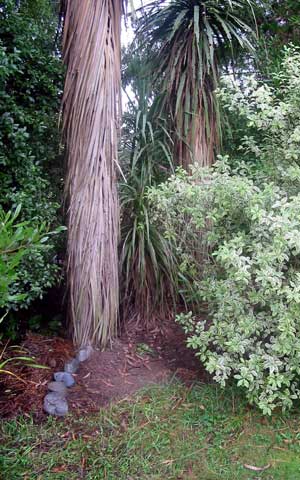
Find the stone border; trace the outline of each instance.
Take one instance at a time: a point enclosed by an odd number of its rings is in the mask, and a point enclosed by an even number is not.
[[[85,347],[81,347],[77,353],[76,357],[66,362],[64,366],[64,371],[55,372],[53,376],[54,380],[49,382],[47,386],[49,391],[44,398],[43,408],[46,413],[55,416],[65,416],[68,412],[68,404],[67,399],[68,389],[75,385],[76,381],[75,380],[74,375],[78,370],[81,362],[88,360],[93,352],[93,347],[89,345]]]

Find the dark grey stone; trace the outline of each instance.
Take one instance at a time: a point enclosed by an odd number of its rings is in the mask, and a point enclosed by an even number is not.
[[[64,383],[65,382],[59,381],[53,381],[48,383],[48,390],[59,393],[63,396],[66,396],[67,392],[67,388]]]
[[[43,407],[45,412],[51,415],[58,416],[63,416],[67,414],[68,412],[68,405],[66,399],[56,392],[51,392],[46,395],[44,399],[44,403]]]
[[[75,374],[79,367],[79,362],[77,358],[75,358],[70,361],[65,363],[64,370],[65,372],[73,374],[74,372]]]
[[[80,348],[80,349],[77,354],[76,357],[79,362],[83,362],[87,360],[91,355],[93,352],[93,347],[90,345],[88,345],[88,346]]]
[[[71,373],[59,371],[59,372],[54,373],[54,377],[55,381],[64,383],[66,387],[73,387],[71,386],[75,385],[75,380],[72,374]]]

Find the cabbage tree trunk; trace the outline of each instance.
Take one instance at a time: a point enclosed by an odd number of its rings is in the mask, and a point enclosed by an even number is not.
[[[63,99],[63,124],[67,153],[66,193],[68,208],[68,261],[67,265],[70,313],[75,344],[80,345],[91,344],[104,347],[116,332],[119,298],[117,249],[119,229],[119,211],[116,184],[117,143],[118,123],[120,100],[120,36],[122,5],[121,0],[65,0],[63,48],[63,57],[67,68]]]

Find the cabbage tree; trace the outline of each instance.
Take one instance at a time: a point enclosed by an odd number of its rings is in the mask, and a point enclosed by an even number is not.
[[[252,49],[254,37],[250,24],[252,16],[252,0],[156,0],[146,9],[145,20],[139,31],[147,46],[152,45],[152,65],[157,79],[162,82],[162,108],[165,114],[169,116],[174,133],[174,161],[186,168],[193,162],[203,166],[212,164],[214,159],[214,151],[218,141],[218,131],[219,127],[218,108],[215,92],[222,66],[230,64],[236,48]],[[243,18],[250,19],[246,22]]]
[[[68,204],[68,264],[69,310],[73,326],[75,344],[80,345],[92,344],[104,346],[116,331],[119,299],[118,278],[118,257],[117,252],[119,225],[119,211],[116,184],[117,142],[118,120],[120,109],[120,37],[122,6],[122,0],[65,0],[63,48],[64,61],[67,67],[63,100],[63,123],[67,152],[67,165],[66,188]]]

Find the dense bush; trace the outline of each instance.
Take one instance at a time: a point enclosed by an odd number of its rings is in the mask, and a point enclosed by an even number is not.
[[[232,378],[245,389],[248,399],[269,415],[274,407],[290,408],[294,399],[300,399],[300,205],[300,130],[300,51],[295,47],[286,48],[281,69],[271,86],[259,83],[253,78],[248,82],[231,86],[227,84],[219,93],[224,106],[239,121],[243,131],[234,131],[236,139],[243,137],[241,144],[231,149],[232,157],[221,159],[214,169],[195,172],[190,178],[183,171],[149,194],[154,206],[154,220],[171,242],[178,258],[180,291],[192,313],[179,315],[178,320],[184,327],[188,336],[188,345],[195,350],[209,372],[224,386]],[[208,315],[204,320],[195,306],[207,305]]]
[[[51,1],[43,0],[33,2],[25,0],[19,3],[11,0],[1,2],[0,18],[0,204],[5,211],[16,209],[17,205],[22,204],[19,221],[29,222],[30,228],[39,230],[41,223],[56,227],[61,221],[58,216],[62,170],[59,164],[59,145],[58,116],[63,75],[60,58],[55,54],[54,47],[56,20]],[[47,288],[55,283],[57,278],[58,266],[54,259],[58,241],[51,237],[47,241],[47,248],[33,248],[14,266],[17,277],[10,293],[23,297],[22,302],[15,302],[13,306],[17,308],[29,305],[35,299],[41,297]]]
[[[15,2],[5,1],[0,13],[0,137],[0,204],[10,207],[22,203],[22,216],[52,221],[57,207],[54,201],[53,188],[55,177],[51,179],[51,188],[47,174],[57,162],[59,137],[57,125],[62,81],[62,73],[61,60],[54,55],[54,18],[51,24],[46,1],[38,3],[45,5],[43,18],[41,10],[36,19],[25,7],[28,2],[21,2],[24,7],[19,12],[15,8]]]
[[[20,215],[21,207],[19,205],[15,211],[6,213],[0,208],[0,312],[7,312],[12,308],[16,308],[24,305],[33,294],[30,289],[33,285],[29,285],[27,291],[20,287],[20,283],[23,273],[20,267],[21,263],[25,261],[30,262],[31,258],[35,258],[52,248],[50,237],[61,232],[61,227],[56,229],[55,231],[49,232],[46,224],[42,224],[37,227],[33,226],[28,222],[21,222],[17,220]],[[23,281],[22,287],[25,286]]]
[[[231,165],[235,166],[243,161],[247,170],[247,174],[256,177],[258,182],[273,180],[288,192],[294,194],[299,192],[300,184],[300,49],[291,46],[284,49],[282,63],[279,72],[273,75],[271,85],[258,82],[254,77],[239,83],[234,83],[226,81],[224,87],[219,92],[220,99],[232,122],[232,135],[227,136],[225,153],[229,153]]]
[[[214,373],[214,378],[224,386],[229,379],[234,378],[240,386],[245,388],[250,401],[255,403],[267,414],[276,406],[291,407],[293,399],[299,398],[300,354],[300,194],[288,200],[285,193],[273,184],[266,184],[259,188],[250,180],[242,176],[234,175],[221,163],[214,172],[201,171],[189,177],[182,173],[157,189],[152,191],[150,195],[155,205],[155,220],[176,245],[181,267],[181,278],[189,278],[192,289],[200,301],[208,303],[208,317],[204,319],[191,314],[178,316],[188,335],[188,345],[195,349],[209,372]]]

